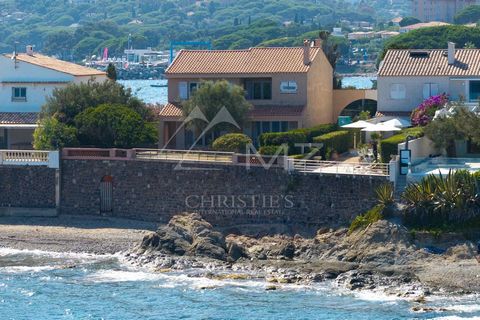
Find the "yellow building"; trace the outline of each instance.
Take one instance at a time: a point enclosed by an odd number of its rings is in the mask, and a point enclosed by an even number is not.
[[[333,70],[327,58],[320,47],[320,39],[313,42],[306,40],[303,47],[252,48],[244,50],[181,50],[166,72],[168,83],[168,103],[160,113],[160,144],[167,147],[183,149],[192,145],[194,135],[183,128],[184,115],[182,111],[182,103],[188,99],[202,80],[225,80],[245,88],[247,100],[254,106],[249,113],[249,121],[242,130],[256,141],[260,134],[267,132],[278,132],[320,124],[336,122],[341,110],[352,101],[368,98],[363,90],[333,90]],[[208,144],[209,140],[202,143]]]

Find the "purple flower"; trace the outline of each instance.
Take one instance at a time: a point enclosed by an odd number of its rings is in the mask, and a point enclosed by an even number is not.
[[[441,95],[433,96],[427,99],[419,105],[416,109],[412,111],[411,117],[411,121],[414,126],[425,126],[432,120],[434,115],[437,110],[444,107],[448,103],[449,99],[448,95],[443,94]]]

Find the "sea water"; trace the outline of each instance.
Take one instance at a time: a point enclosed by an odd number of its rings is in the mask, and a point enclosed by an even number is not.
[[[118,82],[123,85],[127,88],[131,89],[133,95],[144,101],[145,103],[152,104],[166,104],[168,101],[168,87],[166,87],[169,81],[165,80],[119,80]]]
[[[166,104],[168,101],[168,90],[167,86],[168,82],[167,80],[119,80],[118,82],[122,84],[127,88],[131,89],[133,95],[141,99],[145,102],[151,104]],[[371,89],[373,85],[373,81],[377,79],[374,77],[369,77],[359,76],[357,77],[346,77],[342,78],[342,83],[344,87],[354,87],[358,89]]]
[[[147,269],[135,268],[123,261],[122,255],[101,256],[86,254],[58,253],[35,251],[23,251],[0,248],[0,319],[212,319],[379,319],[480,319],[480,300],[478,295],[460,296],[442,296],[428,297],[424,307],[433,308],[432,312],[412,312],[414,302],[394,296],[388,296],[379,292],[351,292],[337,287],[332,283],[322,283],[309,286],[292,284],[279,286],[276,291],[265,291],[268,283],[258,280],[218,280],[190,277],[186,272],[156,273]]]

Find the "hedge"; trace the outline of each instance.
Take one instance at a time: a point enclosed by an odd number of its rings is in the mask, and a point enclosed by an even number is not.
[[[288,131],[286,132],[270,133],[266,133],[262,134],[259,138],[261,146],[278,146],[283,144],[287,144],[291,147],[293,147],[295,143],[307,143],[307,137],[305,133],[292,131]]]
[[[353,145],[353,137],[350,131],[342,130],[340,131],[336,131],[332,132],[313,138],[313,142],[318,143],[323,143],[324,145],[320,152],[323,158],[327,158],[329,152],[335,151],[339,153],[343,153],[348,151]]]
[[[279,150],[280,147],[281,149],[281,146],[275,145],[271,145],[267,146],[261,146],[258,152],[262,155],[276,155]],[[284,150],[280,151],[279,155],[284,155]]]
[[[286,143],[292,146],[296,143],[312,142],[313,138],[324,134],[338,130],[338,124],[323,124],[314,127],[308,128],[303,128],[291,130],[286,132],[272,133],[265,133],[259,136],[261,146],[262,145],[280,145]]]
[[[304,128],[292,130],[292,132],[300,132],[305,134],[308,142],[312,142],[314,137],[320,136],[337,130],[339,128],[337,124],[324,124],[309,128]]]
[[[419,127],[413,127],[415,128],[410,128],[402,130],[402,132],[386,139],[381,140],[379,146],[379,151],[382,162],[387,163],[390,161],[392,155],[398,155],[398,144],[405,142],[407,137],[410,136],[417,138],[421,137],[425,134],[423,128]]]
[[[226,134],[216,139],[212,144],[212,148],[217,151],[245,153],[247,145],[252,144],[252,139],[244,134],[238,133],[233,133],[229,134]]]

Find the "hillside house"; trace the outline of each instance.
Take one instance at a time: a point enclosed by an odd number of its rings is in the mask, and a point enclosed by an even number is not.
[[[37,126],[38,114],[41,110],[42,105],[46,102],[47,97],[51,95],[54,89],[64,87],[68,84],[84,82],[94,79],[99,82],[107,79],[104,72],[45,56],[34,52],[32,47],[28,45],[26,53],[0,55],[0,149],[32,149],[33,132]]]
[[[202,80],[220,80],[224,79],[245,89],[247,100],[254,106],[249,115],[250,122],[243,128],[244,133],[250,136],[256,143],[260,134],[267,132],[278,132],[320,124],[336,122],[341,110],[351,102],[360,99],[365,99],[367,94],[376,95],[369,92],[358,90],[333,90],[333,70],[321,47],[320,39],[312,42],[306,40],[303,47],[275,48],[252,48],[244,50],[181,50],[165,73],[169,83],[168,103],[160,113],[160,144],[165,147],[182,149],[191,147],[199,135],[185,128],[182,103],[189,99]],[[211,142],[211,137],[206,137],[201,141],[205,147]]]

